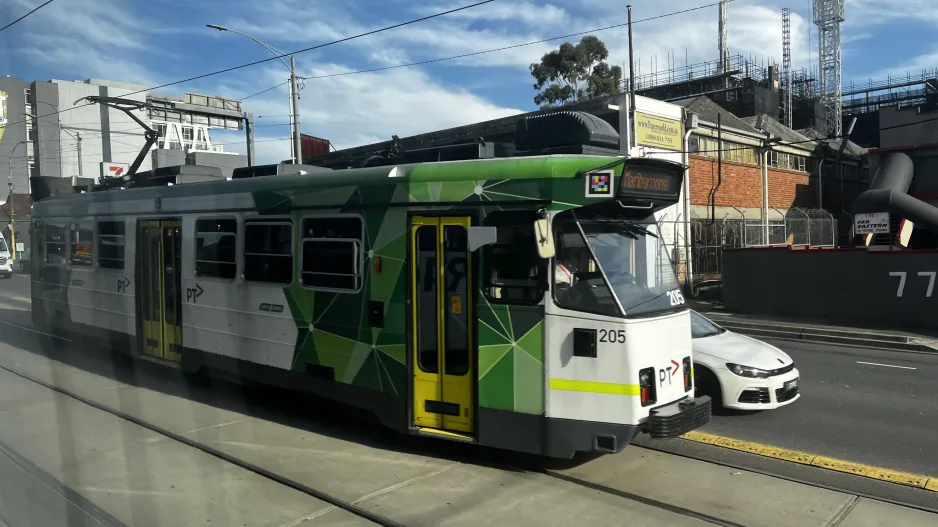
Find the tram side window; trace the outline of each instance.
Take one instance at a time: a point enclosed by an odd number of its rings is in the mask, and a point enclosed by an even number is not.
[[[270,220],[256,221],[247,220],[244,226],[244,277],[246,281],[285,284],[290,284],[293,280],[292,228],[292,222],[284,220]]]
[[[102,268],[122,270],[124,266],[125,226],[124,221],[102,221],[97,224],[98,239],[97,240],[98,267]]]
[[[47,224],[44,227],[45,263],[52,265],[65,265],[67,262],[67,226],[63,224]]]
[[[234,279],[236,275],[236,249],[237,221],[233,219],[201,219],[196,221],[196,231],[195,270],[197,276],[230,279]]]
[[[485,284],[484,293],[490,301],[504,303],[538,304],[542,299],[547,270],[546,261],[538,256],[533,225],[537,215],[532,211],[497,211],[486,216],[485,225],[497,227],[497,236],[496,243],[485,246],[483,268]]]
[[[70,225],[70,234],[68,242],[69,248],[69,261],[72,266],[92,266],[93,262],[93,226],[88,223],[74,223]]]
[[[313,288],[336,289],[354,291],[360,289],[362,282],[362,242],[363,226],[361,217],[326,217],[304,218],[302,225],[302,261],[301,274],[303,285]]]

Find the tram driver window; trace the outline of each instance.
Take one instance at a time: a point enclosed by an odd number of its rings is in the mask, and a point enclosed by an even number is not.
[[[244,229],[244,277],[245,281],[283,284],[291,284],[293,279],[292,230],[292,221],[273,220],[250,220],[245,222]]]
[[[196,231],[195,270],[197,276],[230,279],[234,279],[236,275],[236,249],[237,221],[233,219],[201,219],[196,221]]]
[[[533,211],[497,211],[486,216],[485,225],[497,227],[497,243],[485,246],[483,270],[485,283],[484,292],[489,301],[503,303],[537,304],[542,300],[547,269],[546,260],[540,258],[537,252],[533,225],[537,218]]]
[[[362,243],[363,229],[362,218],[355,216],[323,217],[304,218],[302,225],[302,254],[301,275],[304,286],[323,289],[356,291],[360,289],[362,281]]]

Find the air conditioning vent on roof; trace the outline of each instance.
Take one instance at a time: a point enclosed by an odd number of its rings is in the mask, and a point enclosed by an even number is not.
[[[578,145],[615,149],[619,148],[619,135],[612,125],[596,116],[585,112],[560,111],[519,119],[516,126],[515,143],[517,149],[527,151]]]

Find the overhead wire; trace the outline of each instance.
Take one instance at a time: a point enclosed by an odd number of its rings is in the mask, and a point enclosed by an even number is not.
[[[444,11],[377,29],[336,40],[254,61],[191,77],[123,94],[122,97],[128,97],[134,95],[209,77],[241,69],[279,59],[307,52],[398,28],[432,19],[494,2],[496,0],[483,0],[472,4]],[[36,117],[40,119],[53,115],[59,114],[96,104],[91,102],[42,115]],[[26,122],[24,119],[13,123],[9,123],[5,126],[10,126]]]
[[[44,7],[53,2],[55,0],[49,0],[34,8],[28,12],[17,19],[0,28],[0,32],[1,32],[16,24],[34,13],[43,7]]]

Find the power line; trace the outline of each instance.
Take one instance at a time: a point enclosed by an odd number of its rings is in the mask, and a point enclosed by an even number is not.
[[[559,36],[481,51],[440,58],[414,62],[405,64],[361,70],[308,77],[304,79],[311,80],[365,73],[369,73],[423,65],[459,59],[545,43],[557,40],[625,27],[629,24],[627,22]],[[720,1],[708,4],[633,21],[633,25],[638,23],[645,22],[678,15],[720,5]],[[739,0],[726,0],[732,2]]]
[[[49,0],[44,3],[36,7],[19,18],[8,24],[0,29],[0,33],[1,32],[14,25],[26,18],[43,7],[53,2],[55,0]]]
[[[257,96],[285,85],[290,83],[289,79],[287,81],[253,94],[240,99],[241,101]]]
[[[121,97],[127,97],[138,94],[209,77],[280,59],[337,44],[424,21],[443,16],[493,2],[494,0],[484,0],[466,6],[460,7],[374,30],[333,41],[267,58],[187,78],[124,94]],[[60,110],[39,116],[38,119],[92,105],[96,103],[89,103],[72,107],[64,110]],[[22,120],[15,123],[8,123],[8,126],[26,122]]]

